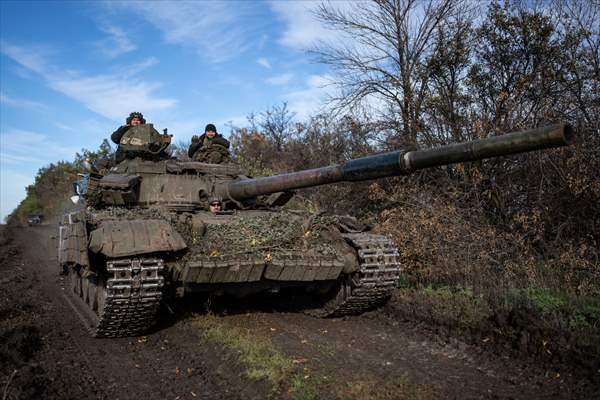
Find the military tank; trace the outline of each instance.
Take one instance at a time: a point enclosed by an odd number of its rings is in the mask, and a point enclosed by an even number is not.
[[[114,337],[141,335],[153,325],[159,304],[165,295],[183,296],[191,292],[241,296],[289,287],[298,287],[310,292],[310,296],[322,300],[312,313],[322,316],[357,314],[380,305],[387,300],[395,286],[402,268],[399,262],[399,250],[389,238],[369,232],[368,228],[352,217],[309,213],[283,207],[293,196],[292,190],[344,181],[360,181],[406,174],[425,168],[567,145],[574,139],[570,125],[560,124],[465,143],[424,150],[390,152],[351,160],[343,164],[266,177],[250,178],[235,164],[209,164],[200,162],[138,157],[125,160],[104,173],[91,172],[76,185],[78,197],[85,199],[84,207],[63,216],[59,229],[58,259],[62,271],[66,274],[72,301],[94,337]],[[209,212],[208,204],[218,198],[224,206],[220,212]]]

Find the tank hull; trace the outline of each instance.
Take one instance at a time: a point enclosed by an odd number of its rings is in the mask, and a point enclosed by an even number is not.
[[[337,316],[359,313],[379,305],[389,297],[400,275],[399,252],[391,241],[385,237],[351,229],[348,225],[349,217],[340,217],[347,224],[335,224],[331,215],[327,221],[311,220],[311,216],[303,212],[244,211],[219,215],[203,212],[185,214],[157,209],[132,209],[127,213],[108,211],[90,211],[67,214],[63,219],[59,234],[59,263],[69,275],[70,291],[92,335],[98,337],[112,337],[138,335],[150,328],[163,295],[181,297],[191,292],[242,297],[255,293],[293,287],[302,288],[319,297],[323,306],[310,312],[320,316]],[[238,235],[239,244],[215,243],[215,236],[229,241],[228,233]],[[268,236],[268,229],[280,229],[276,235]],[[287,221],[286,229],[281,229],[281,221]]]

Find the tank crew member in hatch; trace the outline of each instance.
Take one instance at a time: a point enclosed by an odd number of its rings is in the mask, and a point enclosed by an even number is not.
[[[223,204],[221,199],[220,198],[212,197],[214,198],[209,198],[209,211],[213,214],[219,214],[222,210],[223,212]]]
[[[143,159],[152,160],[166,159],[170,157],[165,151],[170,143],[170,135],[158,133],[151,124],[147,124],[141,112],[132,112],[126,120],[126,124],[118,128],[111,136],[111,140],[115,143],[119,145],[115,154],[115,161],[118,163],[124,160],[139,157]]]
[[[209,163],[217,164],[231,161],[231,157],[229,152],[230,142],[217,132],[215,125],[209,123],[205,128],[205,132],[199,138],[196,134],[192,138],[192,142],[188,150],[188,155],[192,160]]]

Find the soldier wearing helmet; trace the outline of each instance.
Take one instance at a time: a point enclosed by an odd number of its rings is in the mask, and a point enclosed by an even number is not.
[[[126,119],[126,124],[118,128],[111,136],[111,140],[115,143],[119,145],[115,154],[115,161],[118,163],[128,158],[132,158],[139,157],[152,160],[168,158],[170,156],[164,151],[170,142],[170,136],[165,134],[161,136],[152,126],[152,124],[146,125],[146,121],[141,112],[132,112]],[[142,124],[146,129],[140,132],[141,127]],[[131,129],[136,126],[140,126],[139,128]]]
[[[132,112],[126,119],[126,124],[121,126],[115,131],[111,134],[111,139],[114,143],[119,144],[123,136],[131,127],[146,123],[142,113],[138,112]]]
[[[192,138],[192,142],[188,149],[188,156],[194,160],[204,162],[216,164],[226,162],[230,160],[230,156],[228,148],[230,147],[230,142],[217,132],[217,130],[214,124],[206,124],[205,131],[201,136],[194,135]]]
[[[219,197],[213,196],[208,199],[209,209],[210,212],[215,215],[221,213],[223,210],[223,202],[221,198]]]

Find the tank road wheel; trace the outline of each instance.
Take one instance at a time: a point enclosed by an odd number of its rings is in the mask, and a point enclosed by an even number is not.
[[[80,271],[70,266],[67,267],[68,273],[68,280],[70,284],[70,289],[68,292],[67,300],[88,329],[92,331],[97,319],[96,315],[93,311],[91,305],[93,302],[96,291],[96,287],[92,282],[90,277],[82,278]]]
[[[106,297],[106,283],[104,277],[95,277],[91,286],[92,290],[92,295],[90,305],[92,310],[98,315],[103,311],[105,305]]]
[[[68,267],[69,275],[70,287],[72,292],[76,297],[80,297],[81,295],[81,277],[78,270],[76,270],[72,267]]]
[[[344,238],[356,249],[359,260],[359,270],[351,275],[342,277],[336,286],[330,291],[324,304],[319,309],[309,310],[310,314],[322,317],[332,317],[359,314],[382,304],[388,300],[399,278],[400,271],[399,254],[398,250],[390,239],[384,236],[365,233],[355,233],[351,234],[343,234]]]
[[[81,278],[81,284],[82,298],[85,303],[89,305],[90,305],[90,292],[91,288],[90,281],[88,278]]]
[[[90,274],[83,278],[78,270],[69,267],[69,280],[74,301],[69,301],[94,337],[112,337],[135,336],[143,333],[152,326],[162,296],[163,278],[160,274],[163,269],[163,262],[159,259],[121,259],[117,260],[108,260],[106,268],[107,272],[105,277],[100,274]]]

